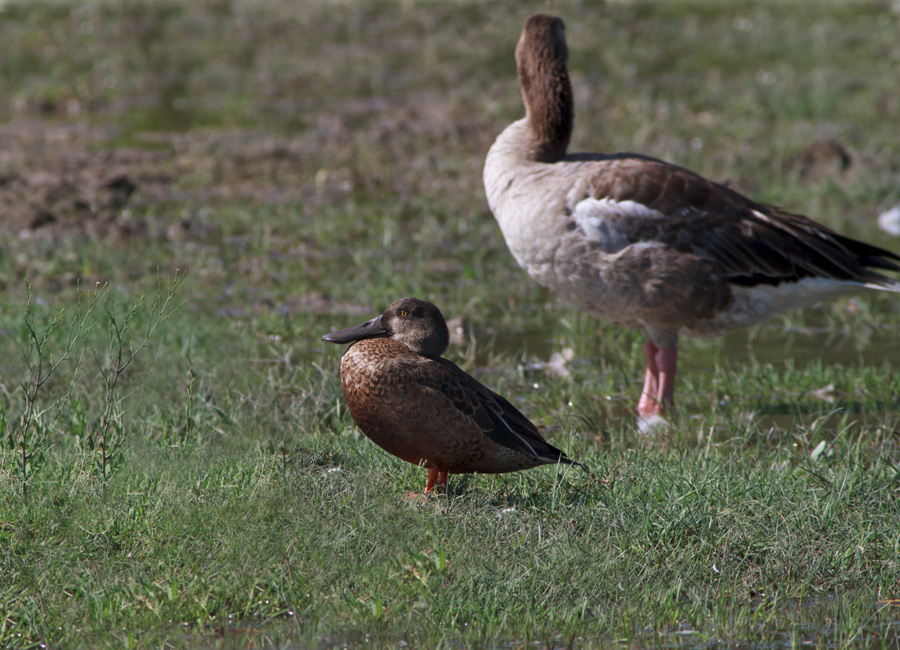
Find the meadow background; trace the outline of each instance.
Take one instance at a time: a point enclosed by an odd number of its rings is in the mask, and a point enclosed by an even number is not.
[[[871,294],[838,301],[713,341],[683,341],[677,411],[667,432],[642,437],[632,416],[642,381],[643,336],[592,321],[537,287],[516,266],[485,203],[481,180],[483,158],[500,129],[523,114],[512,53],[526,16],[549,9],[566,19],[577,114],[572,150],[636,151],[670,160],[898,253],[900,240],[877,229],[877,215],[900,202],[900,6],[895,2],[521,2],[341,0],[4,1],[0,15],[0,647],[444,647],[449,648],[896,647],[900,639],[900,300]],[[453,322],[456,340],[447,355],[520,406],[555,444],[592,469],[592,476],[550,467],[506,476],[452,476],[448,495],[420,502],[402,496],[423,486],[426,472],[384,454],[359,433],[343,405],[338,376],[340,348],[319,341],[326,331],[362,322],[406,294],[433,300]]]

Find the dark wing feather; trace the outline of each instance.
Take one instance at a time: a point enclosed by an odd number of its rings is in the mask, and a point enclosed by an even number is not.
[[[808,218],[755,202],[733,190],[678,166],[636,154],[618,154],[611,156],[574,155],[570,159],[599,165],[590,177],[589,192],[592,197],[636,202],[662,214],[667,218],[610,216],[630,243],[660,241],[675,250],[709,260],[734,284],[749,286],[816,277],[877,284],[891,289],[897,283],[871,269],[900,270],[900,255],[844,236]]]
[[[509,402],[480,383],[449,360],[440,358],[420,367],[415,376],[419,384],[441,392],[455,408],[475,422],[485,435],[498,444],[550,463],[579,464],[573,462],[561,451],[544,440],[536,426]]]

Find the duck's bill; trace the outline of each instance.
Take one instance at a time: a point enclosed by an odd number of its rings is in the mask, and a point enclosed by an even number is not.
[[[373,319],[356,326],[329,333],[323,336],[322,340],[329,342],[340,344],[344,344],[365,339],[383,337],[388,335],[387,330],[383,327],[381,315]]]

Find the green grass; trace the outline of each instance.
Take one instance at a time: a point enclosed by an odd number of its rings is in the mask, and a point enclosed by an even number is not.
[[[873,294],[836,302],[716,340],[683,342],[677,411],[667,432],[643,437],[631,415],[642,382],[642,334],[604,326],[553,299],[517,269],[485,204],[480,178],[484,155],[500,128],[522,113],[512,54],[523,20],[547,3],[319,2],[3,2],[0,17],[0,180],[5,218],[0,237],[0,647],[400,647],[786,647],[893,647],[900,636],[900,357],[898,300]],[[553,3],[567,22],[577,106],[574,150],[631,150],[664,157],[892,250],[900,247],[877,230],[873,216],[899,201],[896,80],[898,14],[883,3]],[[463,316],[471,335],[448,355],[522,408],[548,437],[593,472],[545,468],[507,476],[451,476],[450,494],[423,502],[402,498],[424,486],[424,471],[383,454],[354,427],[339,392],[339,347],[320,342],[322,333],[363,321],[405,294],[434,300],[448,317]],[[849,169],[804,163],[810,145],[823,138],[837,140],[853,157]],[[37,230],[10,224],[20,206],[42,206],[58,220]],[[121,173],[139,188],[123,206],[108,203],[101,185]],[[546,373],[540,363],[569,348],[568,377]],[[20,196],[3,192],[26,178]]]
[[[190,455],[175,462],[167,449],[135,450],[112,480],[105,499],[79,452],[58,450],[35,482],[27,508],[8,496],[4,514],[5,581],[17,586],[1,611],[11,643],[23,632],[27,639],[148,646],[212,638],[218,628],[234,629],[237,635],[314,645],[340,639],[393,647],[401,638],[414,646],[449,644],[486,647],[530,639],[565,644],[573,634],[586,647],[602,647],[621,637],[651,646],[689,630],[701,640],[760,642],[786,634],[819,644],[847,645],[859,636],[896,638],[895,615],[885,601],[895,593],[900,519],[896,503],[899,471],[882,450],[855,438],[838,444],[828,461],[812,462],[805,452],[759,444],[727,444],[724,448],[647,453],[614,445],[607,453],[583,452],[594,472],[594,481],[571,470],[560,476],[553,468],[516,476],[462,478],[453,482],[450,495],[424,503],[403,501],[403,489],[420,488],[424,473],[369,450],[344,417],[334,432],[304,435],[304,448],[291,449],[286,464],[262,445]]]

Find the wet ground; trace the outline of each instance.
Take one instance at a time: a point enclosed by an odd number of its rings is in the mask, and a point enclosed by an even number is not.
[[[0,209],[5,217],[0,221],[0,235],[24,239],[43,231],[74,231],[100,238],[159,236],[160,232],[148,232],[147,219],[136,217],[165,207],[177,209],[178,204],[228,201],[276,204],[300,200],[311,195],[309,178],[299,178],[291,160],[300,148],[299,141],[233,130],[179,133],[171,131],[133,133],[134,144],[123,147],[119,129],[78,122],[64,122],[27,117],[0,125],[0,170]],[[191,226],[189,215],[170,214],[163,235],[176,240]]]

